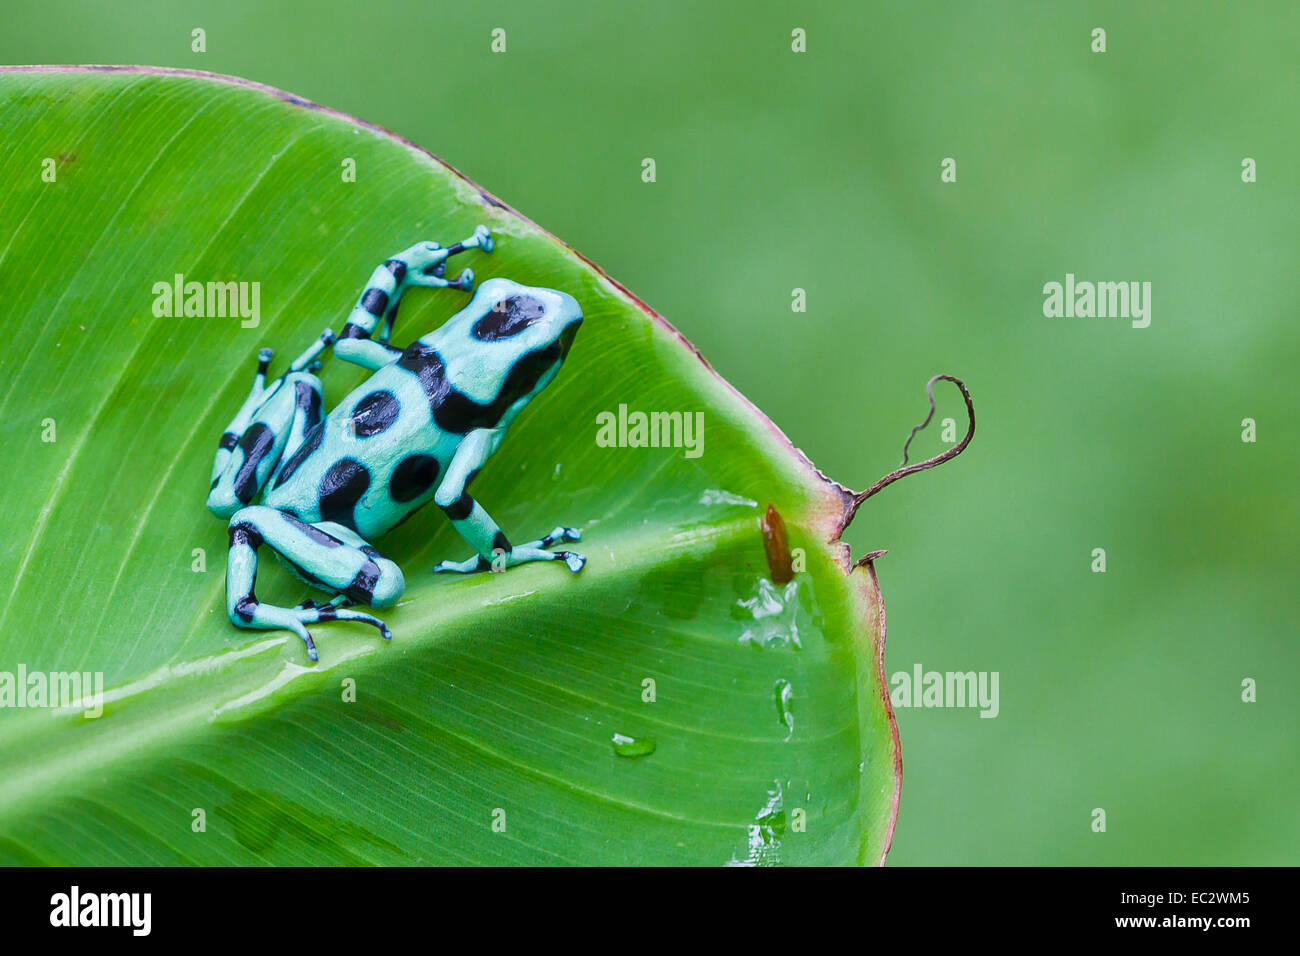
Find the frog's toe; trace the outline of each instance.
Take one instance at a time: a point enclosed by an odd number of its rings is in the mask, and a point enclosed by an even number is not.
[[[391,640],[392,635],[390,630],[382,620],[372,615],[336,604],[329,604],[315,610],[318,621],[328,621],[333,620],[354,621],[368,624],[376,628],[384,640]]]
[[[581,541],[581,531],[575,528],[562,526],[557,526],[541,539],[521,545],[520,548],[545,550],[557,542],[569,543]]]
[[[266,605],[259,605],[259,612],[274,611],[274,626],[282,627],[295,633],[303,642],[306,648],[309,659],[314,662],[319,660],[318,652],[312,636],[302,621],[306,619],[314,620],[314,618],[304,618],[304,612],[301,607],[293,609],[270,608]]]
[[[494,240],[489,230],[484,225],[480,225],[475,228],[474,238],[478,240],[479,249],[483,252],[488,253],[492,252],[494,248]]]
[[[278,625],[294,632],[303,642],[306,648],[309,659],[314,662],[319,660],[318,652],[311,634],[302,622],[301,618],[292,611],[276,615]],[[284,612],[285,609],[270,609],[279,612]],[[261,605],[261,609],[267,609],[267,605]]]
[[[523,545],[513,549],[507,558],[506,565],[512,567],[527,563],[539,561],[563,561],[572,573],[580,573],[586,562],[586,557],[581,554],[564,550],[552,551],[530,545]]]
[[[456,285],[462,290],[467,291],[473,287],[474,279],[474,271],[470,268],[465,268],[459,275],[456,281]]]

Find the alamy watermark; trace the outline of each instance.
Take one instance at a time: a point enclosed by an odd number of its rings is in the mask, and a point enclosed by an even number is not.
[[[154,317],[190,317],[211,318],[240,317],[242,328],[256,328],[260,323],[260,282],[254,281],[203,282],[187,281],[182,273],[176,273],[172,280],[155,282],[152,288],[154,299],[152,309]]]
[[[1147,328],[1151,322],[1151,282],[1125,281],[1076,281],[1074,274],[1067,273],[1064,283],[1052,281],[1043,286],[1043,315],[1050,318],[1119,318],[1130,319],[1133,328]]]
[[[50,897],[51,910],[49,920],[52,927],[116,927],[129,928],[134,936],[148,936],[151,931],[152,895],[148,892],[95,893],[82,891],[78,885],[72,885],[68,893],[56,893]]]
[[[19,664],[16,672],[0,671],[0,708],[33,708],[78,709],[88,718],[97,718],[103,714],[103,672],[28,671],[25,664]]]
[[[896,671],[890,678],[890,697],[894,708],[980,708],[980,718],[996,718],[1000,712],[999,693],[999,672],[950,672],[924,671],[921,664],[917,662],[911,671]]]
[[[627,404],[619,404],[617,412],[603,411],[597,414],[595,422],[597,426],[596,441],[597,447],[644,448],[682,448],[687,459],[699,458],[703,454],[704,436],[704,412],[629,411]]]

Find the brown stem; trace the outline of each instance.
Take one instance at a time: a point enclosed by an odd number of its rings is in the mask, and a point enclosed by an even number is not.
[[[862,503],[897,480],[917,472],[932,468],[955,457],[963,451],[969,443],[975,431],[975,417],[972,398],[964,383],[956,377],[946,374],[937,374],[929,380],[926,387],[930,408],[925,420],[912,429],[904,447],[902,466],[881,478],[868,489],[855,495],[846,524],[850,521]],[[913,465],[907,466],[908,448],[913,437],[931,421],[935,411],[935,402],[932,385],[939,380],[946,380],[955,384],[960,390],[965,401],[969,422],[969,427],[963,439],[945,452]]]

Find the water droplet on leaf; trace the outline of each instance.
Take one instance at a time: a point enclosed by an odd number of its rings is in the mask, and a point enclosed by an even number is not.
[[[614,752],[620,757],[638,757],[650,755],[656,750],[657,742],[653,737],[643,736],[638,738],[619,733],[615,733],[612,738]]]

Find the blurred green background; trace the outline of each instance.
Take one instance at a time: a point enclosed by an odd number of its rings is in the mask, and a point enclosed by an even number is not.
[[[980,427],[968,453],[942,469],[906,480],[869,501],[846,536],[856,552],[888,547],[878,566],[890,618],[886,670],[999,671],[1000,715],[990,720],[969,709],[899,710],[905,781],[891,864],[1298,864],[1297,759],[1298,468],[1296,362],[1299,355],[1300,7],[1284,3],[687,3],[205,2],[5,0],[0,63],[148,63],[248,76],[377,123],[427,147],[604,267],[669,319],[829,475],[858,489],[897,465],[903,437],[925,412],[924,381],[940,370],[964,377],[974,394]],[[1043,317],[1043,284],[1078,279],[1152,282],[1152,323]],[[938,417],[963,418],[957,392],[940,384]],[[944,447],[934,427],[917,440],[924,455]],[[1107,53],[1090,52],[1092,28],[1107,29]],[[1258,702],[1242,703],[1242,679],[1258,681]],[[939,181],[943,158],[956,159],[957,182]],[[1258,182],[1242,183],[1242,158],[1257,161]],[[490,52],[492,29],[506,30],[506,53]],[[1245,417],[1257,420],[1258,442],[1240,440]],[[807,53],[791,52],[793,28],[806,30]],[[794,287],[806,289],[807,312],[791,312]],[[1106,833],[1091,832],[1093,808],[1107,811]],[[191,52],[192,29],[206,30],[206,53]],[[657,182],[641,182],[643,158],[656,160]],[[1107,573],[1090,571],[1097,547],[1107,549]]]

